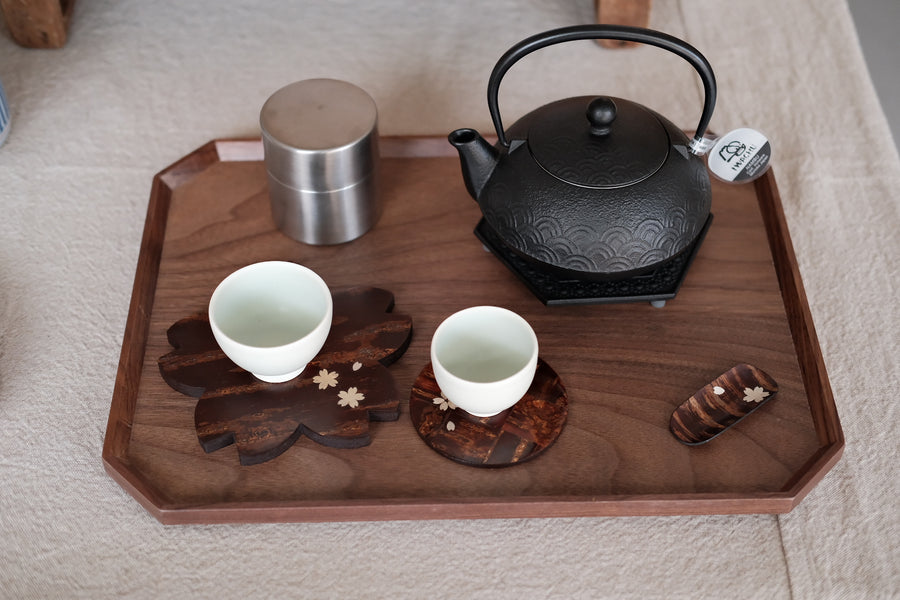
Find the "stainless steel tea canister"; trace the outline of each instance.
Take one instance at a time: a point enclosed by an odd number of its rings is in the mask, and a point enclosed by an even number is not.
[[[310,79],[289,84],[274,93],[261,108],[260,120],[273,218],[277,227],[293,239],[310,244],[339,244],[358,238],[374,226],[381,213],[381,201],[378,188],[378,166],[379,160],[376,104],[365,91],[350,83],[331,79]]]

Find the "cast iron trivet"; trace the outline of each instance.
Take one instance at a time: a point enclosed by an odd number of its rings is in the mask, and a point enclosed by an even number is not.
[[[702,388],[676,409],[670,419],[670,429],[678,440],[689,445],[698,445],[709,441],[726,430],[773,398],[779,389],[774,379],[762,370],[748,364],[740,364],[727,371]]]
[[[546,305],[619,303],[645,301],[650,302],[662,302],[674,298],[710,226],[714,216],[710,215],[695,242],[683,252],[650,273],[623,279],[599,280],[564,279],[549,271],[538,269],[509,249],[482,217],[474,232],[481,242],[518,277],[539,300]]]
[[[539,358],[535,378],[525,397],[509,409],[491,417],[476,417],[458,408],[443,396],[435,380],[430,361],[422,370],[413,385],[410,400],[410,414],[413,425],[427,445],[446,457],[466,465],[482,467],[500,467],[520,463],[538,456],[558,438],[567,418],[568,404],[566,391],[558,375],[546,362]]]
[[[167,330],[168,340],[175,350],[158,359],[161,376],[176,391],[199,398],[195,410],[195,428],[203,449],[208,453],[235,443],[242,465],[256,464],[273,459],[292,446],[302,433],[324,446],[354,448],[370,444],[369,421],[395,421],[399,416],[399,394],[387,366],[398,359],[407,349],[412,333],[411,317],[390,313],[394,304],[393,294],[385,289],[359,287],[333,293],[333,325],[322,350],[298,378],[284,383],[273,384],[260,381],[228,359],[215,342],[206,314],[199,314],[178,321]]]

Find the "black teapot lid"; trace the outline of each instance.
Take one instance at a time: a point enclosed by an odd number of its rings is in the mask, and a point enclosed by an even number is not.
[[[653,175],[664,163],[668,155],[670,141],[664,126],[652,112],[638,104],[624,99],[601,96],[571,98],[555,102],[543,107],[532,121],[527,134],[529,148],[534,158],[544,170],[569,184],[595,188],[617,188],[635,184]]]

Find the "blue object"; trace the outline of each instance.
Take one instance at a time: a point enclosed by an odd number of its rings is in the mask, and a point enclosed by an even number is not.
[[[6,101],[6,92],[3,91],[3,83],[0,81],[0,145],[1,147],[6,140],[6,136],[9,135],[10,120],[9,107],[9,102]]]
[[[11,118],[9,106],[2,84],[0,81],[0,146],[4,143],[9,131],[11,123]]]

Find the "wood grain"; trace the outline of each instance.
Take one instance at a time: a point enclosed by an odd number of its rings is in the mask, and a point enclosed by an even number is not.
[[[439,138],[386,138],[382,146],[386,209],[376,228],[357,240],[341,246],[305,246],[279,233],[271,222],[260,142],[216,140],[163,171],[154,180],[103,454],[107,472],[164,523],[784,512],[794,507],[841,456],[843,437],[771,171],[751,187],[713,183],[714,223],[676,298],[659,310],[645,304],[545,307],[471,234],[481,212],[466,193],[452,147]],[[512,309],[528,319],[540,339],[542,355],[565,383],[570,409],[564,433],[544,456],[509,469],[474,469],[445,459],[425,445],[407,419],[373,425],[373,443],[357,450],[330,449],[303,438],[276,459],[245,469],[229,448],[207,455],[197,442],[193,416],[194,400],[171,389],[160,377],[155,359],[169,351],[166,330],[174,321],[204,308],[215,285],[235,268],[261,260],[290,260],[313,267],[333,287],[364,285],[392,290],[398,312],[410,315],[416,324],[408,351],[390,368],[400,390],[409,389],[428,361],[431,334],[444,317],[469,305],[492,304]],[[684,447],[668,430],[669,416],[683,400],[734,364],[756,364],[779,382],[779,396],[714,444]]]
[[[22,47],[52,49],[64,47],[67,39],[67,32],[75,0],[0,0],[0,6],[12,39]]]
[[[692,445],[707,443],[773,399],[778,389],[777,383],[765,372],[751,365],[741,364],[730,369],[705,386],[676,408],[670,420],[670,429],[675,437],[685,444]]]
[[[174,349],[158,359],[160,375],[175,390],[198,399],[194,412],[197,435],[204,450],[210,453],[235,443],[241,464],[252,465],[274,459],[288,449],[303,435],[329,447],[356,448],[371,443],[369,421],[393,421],[399,418],[400,393],[387,368],[406,351],[412,332],[412,322],[409,316],[390,313],[394,305],[393,295],[386,290],[367,286],[333,291],[334,315],[331,330],[322,349],[299,377],[280,384],[266,384],[234,364],[216,344],[206,313],[180,319],[167,330],[167,338]]]
[[[554,443],[562,432],[568,412],[568,403],[565,389],[557,373],[544,360],[539,360],[534,380],[526,395],[511,408],[491,417],[475,417],[456,407],[443,396],[437,383],[430,362],[413,382],[409,404],[410,418],[413,426],[426,444],[442,455],[459,463],[479,467],[500,467],[517,465],[536,458]]]
[[[648,28],[652,6],[652,0],[595,0],[596,23],[604,24],[621,25]],[[616,40],[598,40],[599,45],[609,48],[623,48],[637,46],[641,44]]]

